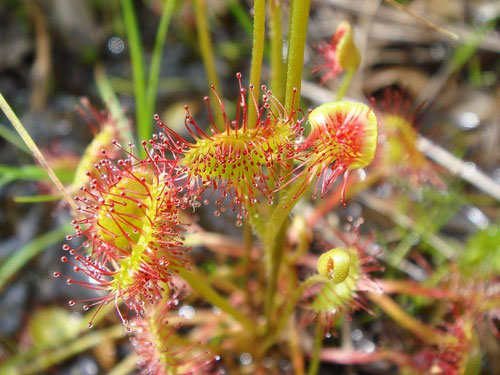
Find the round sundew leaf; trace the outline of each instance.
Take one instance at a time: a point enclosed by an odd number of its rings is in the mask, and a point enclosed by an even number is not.
[[[125,234],[128,233],[131,242],[136,242],[140,237],[140,231],[146,219],[144,212],[137,204],[141,203],[147,206],[149,202],[148,190],[144,184],[138,180],[142,178],[147,178],[147,173],[134,172],[134,177],[125,176],[113,187],[109,191],[104,204],[100,209],[98,219],[98,223],[99,227],[98,234],[104,241],[111,244],[120,249],[129,249],[130,243]]]
[[[356,287],[360,274],[360,265],[357,250],[353,248],[343,249],[337,248],[323,254],[323,259],[318,259],[318,272],[324,276],[330,277],[322,273],[324,271],[323,264],[328,265],[328,254],[333,257],[337,257],[341,270],[335,280],[340,280],[345,274],[346,276],[343,281],[336,283],[332,280],[332,282],[323,284],[319,292],[310,303],[309,307],[316,312],[332,312],[342,308],[349,307],[356,291]],[[345,269],[347,262],[349,266],[348,270]]]
[[[255,132],[249,130],[245,133],[240,131],[238,134],[233,130],[229,135],[225,132],[213,136],[209,139],[200,139],[195,147],[186,152],[182,164],[193,171],[193,175],[197,175],[205,181],[212,179],[221,179],[235,181],[242,179],[250,181],[252,177],[259,174],[262,165],[266,165],[266,157],[260,148],[262,140],[255,136]]]
[[[258,127],[250,129],[229,129],[223,132],[214,134],[210,137],[202,137],[196,140],[196,144],[185,152],[181,163],[192,178],[199,178],[206,188],[220,189],[221,193],[222,202],[227,195],[234,194],[233,203],[241,204],[246,210],[262,196],[267,200],[271,200],[274,184],[270,180],[272,176],[268,171],[273,169],[278,165],[284,166],[286,159],[290,157],[290,143],[288,138],[291,133],[289,126],[277,120],[275,123],[270,123],[265,127]]]
[[[337,159],[341,159],[348,169],[356,169],[366,167],[372,160],[375,154],[377,143],[377,120],[373,111],[367,106],[361,103],[342,101],[340,102],[333,102],[324,104],[314,109],[310,114],[308,118],[312,129],[310,137],[316,139],[320,144],[328,146],[331,150],[327,150]]]

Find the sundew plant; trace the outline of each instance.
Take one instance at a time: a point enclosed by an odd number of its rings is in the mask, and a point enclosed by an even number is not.
[[[97,51],[80,52],[94,73],[92,91],[71,106],[72,120],[86,123],[83,131],[94,134],[88,143],[67,133],[82,151],[59,152],[61,141],[49,134],[49,142],[38,143],[36,127],[43,116],[28,119],[29,127],[15,115],[25,111],[0,85],[0,106],[13,128],[1,125],[1,137],[31,164],[1,167],[1,189],[36,180],[27,196],[16,195],[13,205],[45,212],[39,237],[23,247],[0,252],[0,288],[8,305],[32,268],[33,290],[43,294],[21,308],[22,321],[0,341],[0,374],[76,373],[143,374],[497,374],[500,303],[500,232],[497,224],[500,184],[475,164],[461,159],[471,156],[462,140],[452,143],[453,151],[441,146],[458,133],[441,126],[437,114],[458,93],[445,85],[462,84],[484,96],[494,91],[485,71],[499,61],[494,16],[482,8],[481,19],[448,27],[443,14],[423,11],[420,2],[273,0],[111,1],[107,4],[51,5],[35,0],[22,5],[8,3],[6,12],[19,11],[34,23],[35,45],[31,110],[39,114],[51,104],[50,76],[57,82],[57,64],[50,72],[51,43],[58,41],[50,11],[83,13],[73,21],[79,26],[91,14],[113,30],[105,46],[128,68],[116,76],[111,63]],[[386,62],[401,56],[375,46],[382,24],[393,40],[410,45],[405,27],[436,41],[447,51],[440,68],[426,67],[427,79]],[[464,128],[471,132],[473,109],[449,111],[466,115]],[[498,175],[498,157],[483,164]],[[381,22],[389,16],[398,22]]]

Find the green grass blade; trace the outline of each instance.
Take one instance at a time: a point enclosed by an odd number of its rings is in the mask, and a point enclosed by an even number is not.
[[[43,195],[25,196],[15,196],[13,200],[17,203],[41,203],[59,200],[63,197],[59,194],[41,194]]]
[[[149,139],[152,132],[152,121],[147,113],[146,96],[146,82],[144,57],[142,45],[140,38],[137,18],[132,0],[121,0],[124,22],[129,45],[133,79],[134,83],[134,95],[136,103],[136,124],[138,137],[139,141]],[[145,157],[143,149],[139,148],[140,154]]]
[[[4,139],[22,151],[23,151],[28,154],[32,154],[31,153],[29,149],[24,143],[20,137],[14,132],[9,129],[4,125],[0,123],[0,137]]]
[[[0,164],[0,178],[10,181],[19,180],[36,180],[34,181],[43,180],[49,180],[49,177],[46,171],[41,167],[37,165],[11,166]],[[57,169],[54,171],[59,180],[63,183],[72,183],[74,176],[74,171],[66,169]]]
[[[227,3],[228,8],[244,31],[249,35],[252,35],[253,29],[253,24],[252,20],[247,11],[242,5],[239,0],[232,0]]]
[[[156,96],[158,88],[158,84],[163,50],[165,43],[172,14],[175,6],[176,0],[165,0],[163,10],[157,32],[150,68],[148,82],[146,99],[148,108],[147,111],[152,120],[153,113],[155,112]],[[152,128],[150,132],[152,134]]]
[[[0,266],[0,289],[1,291],[8,281],[26,264],[33,258],[49,246],[56,244],[64,238],[66,234],[72,230],[71,225],[66,224],[35,239],[25,246],[8,257]]]

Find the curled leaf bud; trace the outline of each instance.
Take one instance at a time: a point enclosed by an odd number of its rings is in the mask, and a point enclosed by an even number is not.
[[[344,71],[354,72],[359,67],[360,61],[360,54],[354,42],[354,35],[352,27],[348,22],[342,22],[338,27],[336,31],[331,38],[330,43],[322,43],[316,47],[322,61],[312,70],[314,74],[322,72],[321,83],[322,84],[331,79],[335,78]]]
[[[333,37],[337,36],[338,40],[336,49],[340,66],[345,70],[355,70],[359,67],[360,61],[360,55],[358,50],[354,42],[354,34],[352,26],[348,22],[344,21],[338,27]]]
[[[348,277],[351,264],[351,258],[350,254],[347,250],[340,248],[334,248],[321,255],[318,260],[317,269],[319,274],[326,277],[331,279],[334,284],[338,284],[344,281]]]
[[[382,293],[382,291],[376,282],[371,279],[370,272],[384,270],[377,262],[376,255],[380,252],[375,250],[377,246],[373,241],[375,236],[365,237],[360,237],[360,226],[364,220],[359,219],[345,226],[346,232],[335,232],[340,247],[332,249],[333,244],[328,244],[329,249],[318,259],[317,268],[320,275],[326,279],[321,288],[310,288],[311,293],[307,298],[308,313],[317,316],[321,315],[327,320],[327,329],[331,329],[335,314],[341,311],[348,313],[362,309],[372,314],[362,292]]]

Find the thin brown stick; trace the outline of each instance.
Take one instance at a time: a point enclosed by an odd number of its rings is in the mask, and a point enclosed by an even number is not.
[[[33,22],[35,29],[35,39],[36,43],[35,58],[31,71],[32,90],[30,100],[32,110],[42,110],[46,105],[48,98],[52,73],[51,70],[52,65],[51,46],[51,42],[46,14],[39,1],[33,0],[27,0],[26,4]]]
[[[445,35],[455,40],[459,40],[459,36],[456,34],[439,26],[438,26],[419,15],[415,13],[411,10],[399,3],[394,0],[383,0],[391,5],[405,12],[416,20],[416,21],[421,23],[427,27]]]

